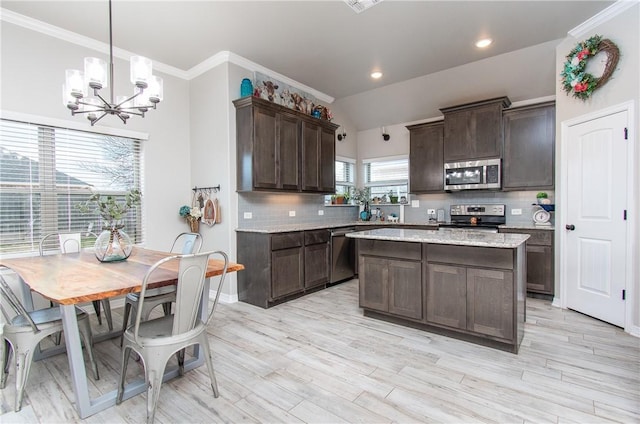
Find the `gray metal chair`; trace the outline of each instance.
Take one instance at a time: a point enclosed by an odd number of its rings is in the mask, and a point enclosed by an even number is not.
[[[40,240],[39,247],[40,256],[50,253],[58,252],[63,254],[76,253],[80,251],[82,247],[82,237],[81,233],[74,233],[54,232],[46,235]],[[99,301],[92,301],[93,305],[99,325],[102,325],[101,310],[101,303],[104,310],[109,331],[113,331],[113,323],[109,298]],[[88,231],[86,237],[97,238],[95,234]]]
[[[227,256],[222,250],[197,254],[172,256],[159,261],[149,269],[143,280],[135,323],[127,328],[124,334],[124,345],[122,351],[120,376],[116,404],[122,403],[127,365],[131,351],[137,353],[143,361],[147,386],[147,422],[152,424],[167,361],[176,353],[180,375],[184,375],[184,356],[186,347],[198,344],[202,350],[209,371],[214,397],[219,396],[206,329],[211,320],[223,287],[229,261]],[[147,288],[154,272],[170,261],[179,261],[178,282],[176,286],[176,302],[174,314],[145,321],[142,320]],[[220,255],[224,260],[224,267],[220,278],[216,296],[210,311],[206,315],[206,320],[201,320],[200,305],[203,298],[209,295],[204,292],[205,284],[205,275],[210,255]]]
[[[0,374],[0,388],[5,388],[9,371],[10,353],[13,352],[16,375],[16,388],[15,409],[16,413],[21,409],[25,388],[34,354],[39,343],[48,336],[61,333],[63,326],[59,307],[54,307],[32,311],[27,311],[4,278],[0,274],[0,291],[2,298],[0,305],[5,322],[0,337],[0,356],[3,365]],[[95,379],[99,379],[98,367],[93,355],[92,346],[92,335],[88,315],[79,308],[76,308],[77,318],[81,339],[86,349]]]
[[[147,320],[155,306],[163,305],[164,315],[169,315],[171,312],[171,304],[175,301],[176,295],[176,290],[174,285],[151,289],[147,291],[143,313],[143,320]],[[183,232],[175,238],[170,251],[172,253],[191,254],[200,252],[202,244],[202,236],[198,233]],[[131,293],[126,296],[123,316],[122,333],[126,330],[130,320],[135,322],[137,308],[139,300],[139,293]]]

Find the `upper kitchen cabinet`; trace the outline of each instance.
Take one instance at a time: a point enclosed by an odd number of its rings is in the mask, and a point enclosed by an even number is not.
[[[333,193],[335,189],[335,130],[339,126],[331,123],[255,97],[250,96],[233,101],[236,108],[237,156],[237,191],[272,191]]]
[[[444,125],[442,121],[437,122],[427,123],[413,125],[405,127],[410,131],[409,178],[409,193],[427,193],[444,192],[443,165],[444,131]]]
[[[302,191],[307,192],[312,192],[335,193],[335,128],[323,126],[315,122],[303,121],[302,126]]]
[[[509,107],[511,103],[507,96],[483,101],[440,109],[444,116],[444,161],[449,162],[501,157],[503,134],[502,123],[503,109]]]
[[[532,190],[545,189],[552,190],[554,186],[555,119],[555,102],[546,103],[508,110],[504,112],[504,144],[503,167],[503,190]]]

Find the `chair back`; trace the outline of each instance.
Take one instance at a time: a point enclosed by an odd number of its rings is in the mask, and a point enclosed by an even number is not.
[[[2,294],[2,298],[0,301],[0,309],[7,323],[10,323],[15,316],[18,315],[22,316],[29,325],[33,328],[34,333],[38,333],[40,331],[24,306],[1,274],[0,277],[0,293]],[[5,306],[5,301],[12,310],[14,313],[10,313]]]
[[[143,280],[134,327],[134,337],[139,344],[143,344],[138,335],[140,323],[142,319],[145,296],[149,282],[153,281],[153,274],[162,268],[166,273],[168,262],[179,261],[178,280],[176,287],[176,301],[173,320],[172,336],[177,336],[193,329],[200,323],[207,325],[211,319],[219,298],[227,272],[229,262],[226,253],[219,251],[185,255],[175,255],[156,262],[147,272]],[[206,322],[199,320],[200,305],[203,296],[209,296],[204,291],[205,276],[210,256],[215,254],[221,255],[224,259],[224,266],[219,282],[218,291],[212,307],[208,314]]]
[[[54,232],[46,235],[40,240],[39,249],[40,256],[44,256],[45,252],[52,253],[61,253],[63,254],[80,252],[82,248],[82,233],[64,233]],[[97,236],[91,232],[87,232],[85,237],[91,237],[96,238]]]
[[[187,232],[183,232],[176,237],[172,245],[170,252],[173,253],[179,253],[183,255],[199,253],[202,245],[202,237],[199,233]]]

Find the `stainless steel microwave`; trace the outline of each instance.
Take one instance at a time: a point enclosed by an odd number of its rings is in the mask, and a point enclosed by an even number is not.
[[[492,159],[458,162],[449,162],[444,164],[444,189],[452,191],[457,190],[482,189],[497,189],[501,188],[501,159]]]

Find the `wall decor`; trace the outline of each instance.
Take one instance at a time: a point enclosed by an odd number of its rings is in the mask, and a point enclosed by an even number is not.
[[[596,89],[601,87],[609,80],[616,68],[620,55],[619,50],[615,43],[608,39],[604,39],[599,34],[577,44],[575,48],[566,56],[567,60],[564,64],[561,74],[562,80],[562,86],[567,95],[571,94],[574,97],[586,101]],[[604,70],[600,78],[586,72],[587,64],[589,60],[601,52],[605,53],[607,58]]]
[[[297,89],[279,81],[267,75],[255,71],[254,96],[321,119],[330,120],[333,118],[330,109],[324,106],[317,104],[317,99],[308,93]]]

